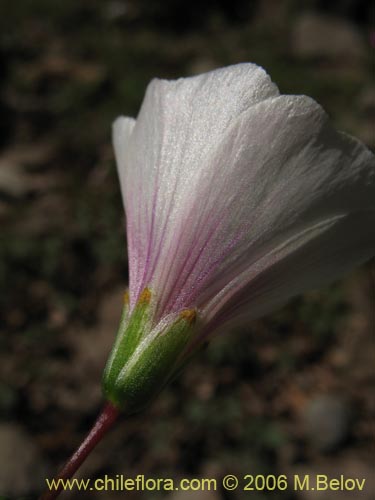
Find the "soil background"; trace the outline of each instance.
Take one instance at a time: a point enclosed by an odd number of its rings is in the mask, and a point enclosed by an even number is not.
[[[375,90],[371,46],[374,42],[373,13],[366,1],[298,2],[293,0],[154,2],[144,0],[4,1],[0,1],[0,378],[0,499],[34,499],[82,438],[103,404],[99,380],[117,328],[127,277],[126,240],[123,209],[111,144],[111,123],[120,114],[136,116],[147,84],[154,77],[172,78],[194,74],[233,63],[251,61],[264,66],[283,93],[310,95],[324,106],[336,127],[357,136],[374,149]],[[61,498],[111,498],[188,500],[297,499],[341,500],[374,498],[374,382],[375,268],[373,260],[330,286],[298,297],[276,313],[220,338],[199,355],[146,412],[121,423],[95,450],[77,476],[85,478],[146,476],[177,479],[199,477],[221,478],[226,474],[288,474],[323,474],[367,479],[364,492],[251,491],[181,492],[66,492]]]

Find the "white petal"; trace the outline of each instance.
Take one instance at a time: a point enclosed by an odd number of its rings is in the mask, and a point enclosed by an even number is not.
[[[175,312],[184,307],[198,307],[212,327],[235,316],[246,315],[257,316],[309,286],[316,286],[339,275],[351,266],[361,262],[375,253],[375,166],[372,154],[359,142],[332,130],[323,111],[313,100],[303,96],[279,96],[276,88],[262,70],[253,65],[239,65],[189,79],[172,82],[156,81],[150,85],[138,119],[124,149],[116,148],[128,223],[131,305],[145,286],[151,284],[158,295],[160,315]]]
[[[369,228],[374,226],[375,213],[369,211],[334,217],[307,228],[261,258],[242,274],[238,276],[219,293],[207,307],[208,324],[206,330],[206,336],[213,331],[217,333],[226,329],[228,324],[241,324],[266,314],[283,304],[292,297],[310,288],[321,286],[339,277],[349,269],[363,262],[375,253],[375,235]]]
[[[125,190],[124,182],[125,170],[130,167],[127,165],[126,156],[130,138],[136,122],[136,120],[130,117],[119,116],[113,124],[113,144],[117,161],[120,180],[122,191],[123,193]]]
[[[279,92],[263,69],[251,64],[241,64],[195,77],[173,81],[154,80],[149,86],[125,156],[117,155],[128,222],[128,241],[130,260],[130,300],[133,305],[142,288],[153,278],[160,258],[165,258],[165,250],[175,243],[181,225],[185,223],[179,214],[183,214],[184,204],[190,204],[194,190],[201,180],[196,171],[203,173],[207,161],[223,139],[226,130],[238,116],[253,104]],[[213,172],[206,172],[210,177]]]
[[[222,239],[231,232],[229,242],[235,240],[235,235],[245,232],[211,278],[205,284],[201,297],[206,313],[211,316],[218,310],[217,303],[227,301],[232,292],[243,287],[259,273],[260,261],[267,270],[281,255],[287,256],[301,246],[308,252],[306,237],[311,235],[314,228],[323,228],[327,233],[312,257],[316,265],[309,270],[306,254],[306,269],[304,275],[285,275],[284,279],[290,296],[310,286],[315,286],[338,276],[346,269],[365,260],[375,253],[375,164],[373,155],[364,146],[354,139],[334,131],[327,122],[326,116],[320,107],[310,99],[303,97],[282,96],[265,102],[251,108],[251,117],[242,116],[241,125],[237,124],[236,136],[231,145],[233,152],[243,149],[236,164],[226,171],[226,181],[236,195],[230,209],[226,208],[233,221],[223,229]],[[293,292],[293,278],[300,280],[297,290]],[[347,255],[342,241],[350,238]],[[216,235],[225,221],[224,216],[216,230]],[[342,260],[332,257],[341,251]],[[251,303],[252,314],[256,314],[255,304]],[[216,204],[223,206],[223,202],[217,199]],[[280,299],[285,301],[286,290]],[[287,245],[287,241],[294,241],[294,245]],[[314,243],[320,239],[314,234]],[[224,149],[231,150],[226,143]],[[238,303],[243,301],[236,295]],[[228,187],[226,199],[230,196]]]

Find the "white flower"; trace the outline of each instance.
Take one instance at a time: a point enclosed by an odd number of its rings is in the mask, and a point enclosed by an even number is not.
[[[375,254],[375,163],[373,154],[357,140],[333,129],[323,109],[308,96],[281,95],[264,70],[253,64],[239,64],[198,76],[171,81],[153,80],[149,86],[137,120],[121,117],[114,123],[114,145],[126,213],[130,278],[129,293],[129,309],[131,314],[144,290],[151,290],[153,308],[144,342],[162,335],[166,324],[183,310],[196,310],[199,320],[199,331],[193,342],[198,344],[211,335],[230,326],[265,314],[307,288],[319,286],[336,278]]]
[[[157,295],[157,317],[186,308],[197,308],[204,320],[225,327],[226,320],[253,318],[269,311],[305,289],[322,285],[375,254],[375,158],[366,147],[355,139],[333,130],[323,109],[309,97],[281,95],[264,70],[253,64],[239,64],[194,77],[173,81],[153,80],[149,86],[137,121],[121,117],[114,123],[114,143],[126,213],[130,277],[130,303],[132,308],[143,289],[148,285]]]

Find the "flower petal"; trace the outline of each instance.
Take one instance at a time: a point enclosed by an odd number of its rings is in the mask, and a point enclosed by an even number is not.
[[[257,316],[309,286],[314,286],[336,277],[347,268],[363,261],[374,253],[374,232],[369,232],[369,224],[375,224],[375,168],[373,156],[361,143],[332,129],[322,108],[310,98],[303,96],[279,96],[276,88],[262,70],[253,65],[238,65],[192,78],[171,82],[155,81],[150,85],[138,119],[125,147],[116,149],[128,222],[131,306],[145,286],[151,284],[158,296],[158,318],[186,307],[198,307],[211,326],[237,316],[246,315]]]
[[[122,193],[126,192],[126,182],[127,182],[125,173],[130,167],[127,161],[127,152],[130,140],[136,122],[135,118],[120,116],[115,121],[112,128],[113,144],[118,167],[118,171]]]
[[[375,227],[375,163],[373,154],[360,142],[332,129],[323,110],[314,101],[305,97],[281,96],[252,107],[251,118],[244,115],[235,127],[236,138],[224,145],[225,150],[234,152],[243,149],[239,159],[229,170],[232,175],[225,174],[227,182],[236,194],[236,198],[227,211],[233,219],[230,227],[222,215],[214,235],[219,235],[221,225],[225,227],[221,239],[230,234],[227,245],[237,237],[235,246],[221,261],[215,272],[205,282],[200,293],[200,299],[207,316],[212,317],[230,298],[233,292],[237,305],[245,301],[237,294],[244,288],[243,296],[248,296],[254,316],[258,314],[247,284],[262,272],[270,271],[274,263],[301,248],[306,252],[305,270],[303,276],[287,275],[283,277],[286,288],[280,296],[281,302],[311,286],[317,286],[338,277],[341,273],[375,254],[375,232],[369,228]],[[310,240],[315,252],[311,257],[315,265],[309,269],[308,261]],[[214,245],[210,253],[211,264],[215,253]],[[299,285],[293,289],[293,279],[298,279]],[[203,268],[193,271],[202,276]],[[216,206],[225,204],[217,198]]]
[[[375,238],[373,233],[367,229],[374,225],[375,212],[356,213],[329,219],[307,229],[265,255],[250,268],[240,275],[223,289],[206,308],[205,315],[208,321],[205,336],[214,331],[218,333],[226,329],[229,324],[242,324],[266,314],[282,305],[292,297],[310,288],[321,286],[332,281],[349,269],[365,261],[374,254]]]
[[[136,124],[127,148],[115,148],[127,215],[130,277],[130,303],[133,307],[143,287],[151,281],[164,249],[172,245],[180,225],[180,217],[186,204],[190,204],[193,192],[200,179],[196,172],[204,173],[204,166],[224,137],[226,131],[237,117],[255,103],[273,95],[278,95],[278,90],[264,70],[253,64],[241,64],[195,77],[173,81],[154,80],[149,86]],[[174,228],[173,221],[179,225]],[[207,172],[209,178],[213,173]]]

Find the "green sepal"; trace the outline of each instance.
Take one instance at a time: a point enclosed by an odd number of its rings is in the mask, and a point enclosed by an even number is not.
[[[144,336],[149,332],[149,324],[151,315],[150,296],[147,288],[143,293],[129,319],[129,307],[128,303],[124,303],[124,305],[115,342],[106,365],[103,375],[103,387],[105,395],[110,399],[113,387],[124,365],[131,356]]]
[[[107,389],[106,395],[111,402],[128,414],[136,412],[144,408],[160,391],[169,380],[177,365],[181,354],[192,336],[194,329],[191,312],[187,315],[181,314],[170,324],[166,326],[160,331],[153,332],[142,341],[126,362],[115,380],[111,377],[106,383]]]

